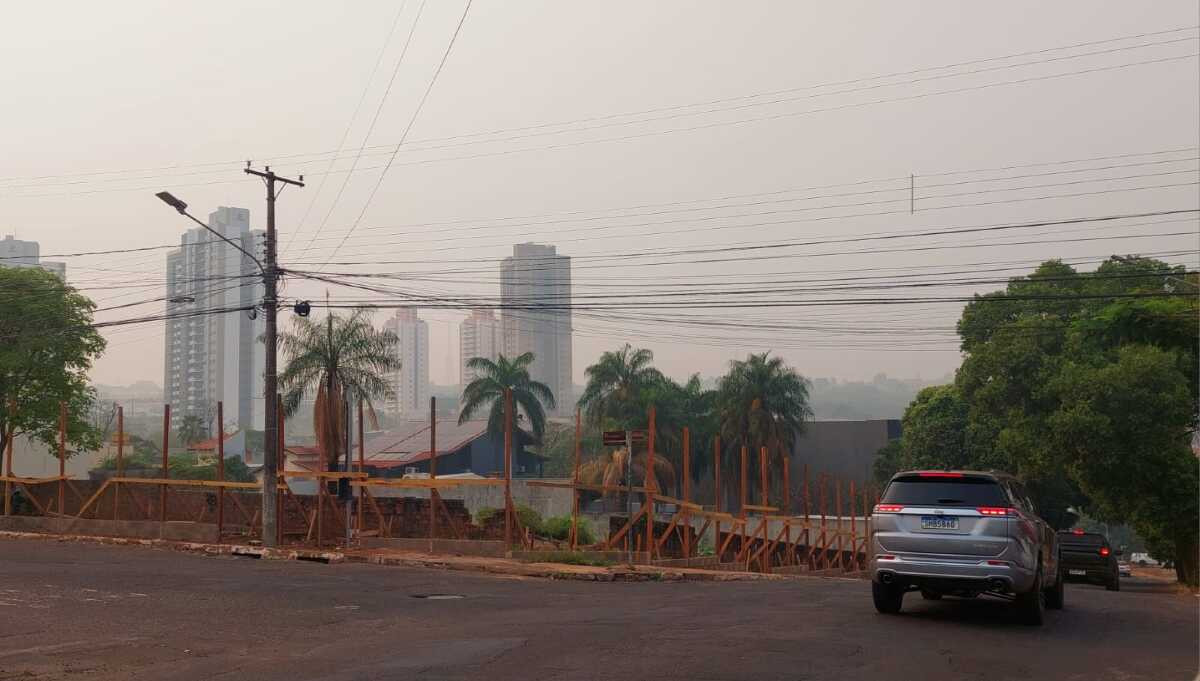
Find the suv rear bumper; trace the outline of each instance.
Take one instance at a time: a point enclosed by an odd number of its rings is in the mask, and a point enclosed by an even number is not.
[[[1011,563],[1003,565],[989,565],[986,558],[974,563],[963,559],[942,560],[926,557],[906,557],[894,554],[892,559],[880,559],[872,557],[871,574],[874,582],[922,588],[940,592],[969,591],[979,592],[997,590],[1015,593],[1025,593],[1033,587],[1036,576],[1034,572]]]

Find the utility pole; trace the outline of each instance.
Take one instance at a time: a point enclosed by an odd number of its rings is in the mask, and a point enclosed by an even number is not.
[[[263,275],[265,294],[263,302],[266,329],[264,335],[265,350],[264,385],[265,420],[264,429],[264,455],[262,505],[262,544],[269,547],[276,544],[278,518],[276,512],[278,446],[277,395],[277,313],[278,309],[277,284],[280,273],[277,263],[276,243],[275,204],[277,196],[276,183],[304,187],[303,176],[296,180],[277,176],[267,165],[263,172],[251,168],[249,160],[243,172],[262,178],[267,189],[267,225],[265,249],[266,260]]]

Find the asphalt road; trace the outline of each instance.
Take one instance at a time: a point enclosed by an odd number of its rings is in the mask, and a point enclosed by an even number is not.
[[[328,565],[195,556],[154,549],[37,541],[0,540],[0,679],[442,679],[537,680],[541,679],[686,680],[749,679],[996,679],[1169,680],[1194,678],[1198,663],[1197,599],[1148,580],[1130,579],[1117,594],[1084,584],[1067,587],[1067,610],[1049,613],[1046,626],[1034,629],[1014,622],[1004,604],[985,600],[926,602],[910,594],[898,618],[874,613],[867,582],[816,578],[783,582],[691,583],[603,583],[559,582],[367,565]],[[429,594],[457,594],[461,599],[417,598]]]

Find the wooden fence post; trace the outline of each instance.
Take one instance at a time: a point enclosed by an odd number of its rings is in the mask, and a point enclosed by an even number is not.
[[[117,443],[116,466],[116,477],[121,478],[124,474],[124,461],[123,457],[124,443],[124,426],[123,407],[117,406]],[[114,483],[113,490],[113,519],[115,523],[119,518],[119,497],[120,483]]]
[[[580,482],[581,448],[582,431],[581,426],[581,409],[577,408],[575,428],[575,439],[572,493],[573,498],[571,527],[569,531],[570,551],[576,550],[578,542],[579,502],[579,490],[578,486]]]
[[[365,434],[363,417],[364,413],[364,407],[363,400],[360,398],[358,402],[358,438],[359,442],[358,461],[358,472],[362,473],[365,472]],[[359,536],[361,537],[364,530],[364,514],[366,487],[360,485],[357,513],[357,521]]]
[[[430,480],[436,480],[437,474],[436,465],[437,450],[436,437],[437,429],[436,406],[436,396],[430,396],[430,431],[429,470]],[[433,542],[436,537],[436,506],[440,500],[437,489],[431,486],[429,490],[429,529],[430,553],[433,553]]]
[[[654,470],[656,414],[654,404],[649,407],[649,424],[647,437],[648,441],[646,473],[645,477],[647,522],[646,545],[647,556],[648,560],[652,560],[654,555],[654,503],[653,486],[656,481]]]
[[[720,435],[714,436],[714,457],[713,461],[714,475],[714,512],[721,513],[721,508],[722,493],[721,486],[721,448]],[[720,535],[721,523],[719,518],[714,521],[714,553],[716,554],[718,563],[723,562],[720,549],[721,545],[721,539]]]
[[[217,401],[217,451],[218,455],[217,468],[217,479],[223,482],[225,478],[225,471],[223,419],[223,401]],[[217,542],[220,543],[223,533],[224,511],[224,487],[218,487],[217,494],[216,523],[217,529]]]
[[[511,551],[512,543],[512,523],[514,511],[511,494],[511,480],[513,437],[513,405],[512,392],[510,388],[506,388],[504,392],[504,420],[505,425],[504,454],[504,483],[505,505],[505,553]]]
[[[58,448],[59,468],[58,493],[58,511],[60,515],[66,516],[65,501],[65,473],[67,414],[67,410],[65,401],[60,401],[59,428],[59,444]]]
[[[169,447],[170,425],[170,416],[171,408],[169,403],[164,405],[162,452],[162,479],[169,479]],[[165,522],[167,519],[167,486],[165,483],[160,485],[160,522]]]
[[[691,503],[690,443],[690,432],[688,427],[684,426],[682,430],[682,462],[683,472],[682,493],[683,501],[687,504]],[[683,517],[686,521],[684,528],[682,545],[684,558],[690,558],[690,540],[692,529],[692,524],[689,507],[685,506],[682,510]]]

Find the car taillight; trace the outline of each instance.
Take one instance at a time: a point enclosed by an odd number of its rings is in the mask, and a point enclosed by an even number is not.
[[[987,560],[986,564],[990,566],[1008,566],[1011,564],[1007,561],[999,560]]]
[[[1099,550],[1099,556],[1106,557],[1110,555],[1110,551],[1109,547],[1101,547]]]
[[[1006,507],[977,507],[977,511],[984,516],[1004,516],[1013,514],[1013,509]]]
[[[888,554],[883,554],[881,555],[877,555],[876,558],[878,560],[895,560],[895,556]]]
[[[895,504],[877,504],[874,508],[874,513],[896,513],[902,511],[904,507],[903,505]]]
[[[960,478],[964,477],[962,473],[946,472],[923,472],[918,474],[919,477],[940,478]]]
[[[1077,535],[1081,535],[1085,534],[1084,530],[1081,528],[1075,528],[1072,530],[1072,534]]]

